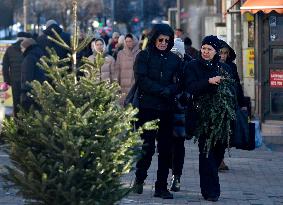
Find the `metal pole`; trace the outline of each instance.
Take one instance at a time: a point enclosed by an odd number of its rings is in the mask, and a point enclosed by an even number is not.
[[[111,9],[112,19],[113,24],[115,20],[115,0],[112,0],[111,3]]]
[[[26,33],[27,29],[27,1],[29,0],[23,0],[23,18],[24,30]]]
[[[177,0],[177,6],[176,4],[177,10],[176,25],[177,28],[180,28],[181,24],[180,26],[180,21],[181,7],[181,2],[180,1],[182,0]]]

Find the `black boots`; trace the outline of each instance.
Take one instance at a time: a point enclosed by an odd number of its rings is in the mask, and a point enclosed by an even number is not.
[[[176,192],[180,191],[180,176],[176,175],[173,175],[171,181],[170,191],[172,191]]]
[[[159,197],[163,199],[173,199],[173,194],[171,193],[166,189],[163,190],[162,188],[161,190],[155,189],[154,197]]]

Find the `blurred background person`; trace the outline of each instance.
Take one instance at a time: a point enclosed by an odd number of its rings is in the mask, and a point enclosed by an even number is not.
[[[125,37],[123,50],[119,51],[117,57],[117,59],[115,65],[115,69],[117,73],[118,81],[119,84],[121,88],[122,97],[121,101],[123,105],[125,96],[127,95],[130,89],[134,83],[134,74],[133,67],[136,56],[140,51],[139,48],[138,40],[137,39],[134,35],[130,34],[126,34]]]
[[[21,51],[21,49],[20,45],[23,40],[27,38],[32,38],[32,34],[25,32],[19,32],[17,35],[17,41],[9,47],[7,49],[4,55],[3,60],[3,64],[2,70],[3,74],[4,82],[11,86],[12,90],[13,106],[13,112],[14,116],[16,116],[19,110],[18,105],[20,104],[21,86],[21,65],[23,61],[24,57]]]
[[[113,38],[109,39],[109,42],[107,46],[108,46],[107,49],[109,55],[113,56],[113,52],[115,51],[116,45],[118,42],[118,41],[120,34],[117,32],[113,32],[112,37]]]
[[[190,56],[194,59],[198,58],[199,51],[193,47],[192,46],[192,42],[190,38],[189,37],[185,37],[184,39],[185,49],[185,53]]]
[[[93,41],[91,43],[91,47],[93,54],[87,58],[93,63],[95,63],[96,62],[97,54],[102,54],[100,55],[104,58],[104,62],[99,72],[100,78],[100,80],[110,80],[110,82],[113,82],[117,80],[117,75],[115,71],[115,62],[114,58],[110,55],[106,53],[106,45],[103,39],[101,38],[96,38],[98,39],[93,39]]]
[[[46,22],[46,28],[43,32],[43,34],[38,37],[37,40],[38,45],[40,46],[45,53],[46,56],[47,54],[46,47],[50,48],[54,48],[58,56],[62,59],[62,58],[66,58],[69,51],[56,43],[49,39],[47,38],[49,37],[53,37],[51,38],[57,39],[53,31],[52,32],[53,28],[57,33],[67,45],[70,45],[70,34],[63,31],[60,27],[56,21],[51,19]]]
[[[118,42],[115,47],[113,54],[114,59],[116,60],[117,58],[118,52],[121,50],[123,50],[125,41],[125,37],[124,35],[120,35],[118,39]]]
[[[27,111],[32,105],[36,106],[36,105],[32,98],[28,96],[28,94],[27,93],[31,91],[31,86],[28,84],[34,80],[40,81],[39,82],[41,83],[48,79],[47,78],[44,71],[37,65],[37,62],[39,62],[39,60],[44,54],[44,52],[36,42],[36,41],[31,38],[27,38],[21,42],[21,49],[23,53],[24,57],[24,59],[21,68],[21,104],[23,108]]]

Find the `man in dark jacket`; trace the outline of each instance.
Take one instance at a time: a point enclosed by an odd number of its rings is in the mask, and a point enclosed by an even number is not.
[[[159,119],[159,129],[156,131],[145,131],[141,137],[144,141],[142,149],[143,150],[142,155],[136,166],[136,178],[134,186],[134,191],[140,195],[143,191],[143,183],[147,176],[147,171],[150,166],[152,158],[155,152],[155,140],[157,140],[158,154],[158,162],[157,179],[155,183],[155,192],[154,196],[166,199],[172,199],[173,195],[167,190],[167,179],[171,165],[171,154],[173,135],[173,98],[177,91],[176,81],[174,82],[176,75],[180,68],[181,60],[178,56],[170,51],[174,44],[174,32],[171,27],[165,24],[158,24],[153,27],[149,40],[149,43],[147,49],[139,53],[136,58],[134,66],[134,75],[140,92],[138,97],[139,101],[138,126],[140,126],[146,122],[153,120]]]
[[[33,100],[28,96],[27,97],[27,93],[31,90],[29,83],[33,81],[34,80],[36,80],[42,83],[43,81],[47,80],[46,76],[43,70],[36,65],[39,60],[44,54],[43,50],[37,45],[36,41],[30,38],[29,39],[25,39],[21,44],[21,48],[24,56],[24,58],[21,69],[22,70],[21,75],[21,104],[24,109],[27,110],[31,107],[30,106],[34,104]]]
[[[43,54],[47,55],[46,47],[50,48],[54,48],[58,56],[62,59],[62,58],[66,58],[68,53],[68,50],[62,47],[49,39],[48,40],[48,36],[53,38],[56,39],[57,39],[53,31],[53,30],[56,31],[63,40],[67,45],[70,45],[70,36],[69,34],[64,32],[59,26],[56,21],[52,20],[48,20],[46,24],[46,30],[43,31],[43,34],[38,37],[37,40],[38,45],[42,48],[45,53]]]
[[[13,103],[13,112],[15,117],[18,112],[19,110],[18,107],[19,103],[20,105],[21,84],[21,65],[23,61],[23,56],[21,50],[20,45],[23,40],[27,38],[31,38],[33,36],[29,33],[25,32],[19,32],[17,35],[17,41],[9,47],[8,48],[5,53],[3,59],[3,68],[2,66],[3,72],[4,82],[5,82],[10,85],[12,89]]]

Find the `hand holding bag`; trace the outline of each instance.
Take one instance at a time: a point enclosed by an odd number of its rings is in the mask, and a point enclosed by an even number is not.
[[[234,128],[233,133],[231,137],[231,147],[234,147],[238,149],[247,150],[254,150],[255,148],[255,124],[253,123],[249,123],[248,118],[248,112],[240,109],[241,108],[237,108],[236,113],[236,119],[234,123]]]

